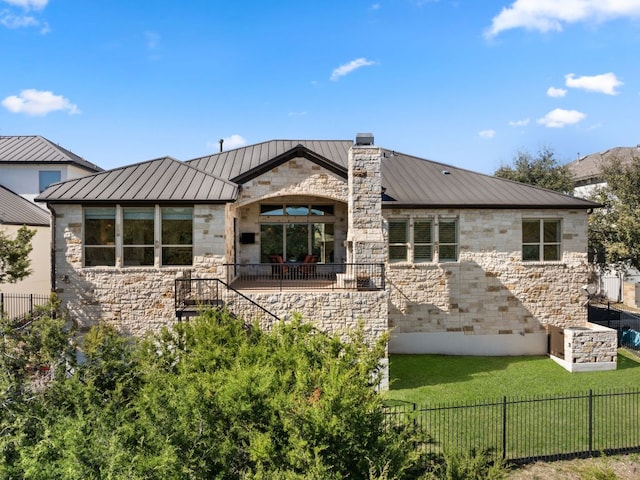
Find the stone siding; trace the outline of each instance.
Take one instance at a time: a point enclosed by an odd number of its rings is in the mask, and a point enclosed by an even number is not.
[[[615,330],[593,324],[589,324],[585,327],[569,328],[564,329],[564,358],[566,362],[573,364],[602,363],[613,363],[617,362],[617,333]]]
[[[428,333],[453,332],[469,335],[524,334],[543,332],[544,324],[563,326],[581,326],[587,322],[587,314],[580,288],[589,281],[591,269],[587,261],[587,216],[585,211],[484,210],[480,209],[456,210],[395,210],[385,210],[385,218],[418,218],[457,217],[459,224],[459,261],[450,263],[394,263],[387,266],[390,289],[389,324],[398,333],[424,332]],[[522,262],[521,257],[521,218],[562,218],[562,259],[557,262]]]

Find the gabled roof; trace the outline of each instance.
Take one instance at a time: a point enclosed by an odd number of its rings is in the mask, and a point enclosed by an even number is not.
[[[103,170],[103,169],[66,149],[40,136],[0,136],[0,164],[71,164],[92,172],[98,172]]]
[[[383,207],[424,207],[521,208],[595,208],[598,204],[545,189],[471,171],[444,164],[399,153],[385,150],[382,165],[382,186],[386,189],[383,201]]]
[[[237,193],[237,186],[229,181],[223,180],[170,157],[165,157],[90,175],[52,185],[37,197],[36,201],[52,203],[107,203],[122,202],[145,203],[165,202],[178,203],[186,202],[211,203],[222,203],[235,200]]]
[[[349,149],[353,146],[353,141],[347,140],[273,140],[194,159],[187,162],[193,166],[218,177],[241,183],[251,177],[257,175],[286,161],[294,155],[304,156],[336,172],[342,172],[346,176]]]
[[[635,147],[617,147],[601,152],[590,154],[569,163],[567,167],[571,173],[576,184],[583,184],[602,183],[602,166],[611,160],[617,159],[623,164],[629,163],[635,158],[640,158],[640,145]]]
[[[0,185],[0,224],[11,225],[50,226],[50,214],[37,205],[6,188]]]

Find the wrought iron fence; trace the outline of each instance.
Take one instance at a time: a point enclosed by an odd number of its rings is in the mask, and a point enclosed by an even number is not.
[[[10,319],[18,321],[31,316],[49,303],[49,296],[40,294],[28,294],[6,293],[0,292],[0,314],[5,316]]]
[[[525,398],[504,398],[500,401],[458,405],[419,406],[415,404],[397,404],[386,408],[388,426],[397,426],[408,423],[430,440],[424,442],[423,447],[427,453],[486,451],[495,458],[515,463],[524,463],[536,460],[554,460],[582,456],[592,456],[602,453],[620,453],[640,450],[640,390],[622,392],[590,392],[580,394]]]
[[[318,289],[341,290],[345,289],[356,290],[384,290],[385,286],[384,264],[362,264],[358,263],[342,264],[291,262],[278,263],[246,264],[226,264],[225,267],[227,272],[226,283],[237,289],[254,289],[273,290]]]

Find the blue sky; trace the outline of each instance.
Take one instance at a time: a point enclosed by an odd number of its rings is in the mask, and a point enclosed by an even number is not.
[[[596,151],[639,144],[640,75],[640,0],[327,0],[323,1],[111,0],[0,0],[0,135],[42,135],[106,169],[167,155],[186,160],[218,151],[220,138],[227,149],[274,139],[354,139],[357,132],[372,132],[378,146],[489,174],[512,160],[517,152],[552,148],[561,164]]]

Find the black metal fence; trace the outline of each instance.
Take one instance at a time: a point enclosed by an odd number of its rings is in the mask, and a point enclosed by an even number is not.
[[[515,398],[509,399],[505,397],[500,401],[458,405],[419,406],[415,404],[400,404],[387,407],[387,418],[389,426],[397,426],[409,422],[428,440],[422,444],[427,453],[486,451],[495,458],[514,463],[525,463],[537,460],[553,460],[576,457],[640,451],[640,390],[620,392],[589,392],[584,394],[562,395],[549,397]]]
[[[342,264],[286,262],[284,263],[237,264],[226,264],[226,283],[238,289],[285,290],[307,289],[352,290],[385,290],[385,279],[384,264]]]
[[[614,308],[609,305],[589,305],[588,312],[588,318],[591,323],[595,323],[601,325],[617,330],[618,334],[618,345],[636,351],[640,351],[640,315]]]
[[[5,316],[10,319],[18,321],[31,316],[49,303],[49,296],[40,294],[28,294],[6,293],[0,292],[0,314]]]

